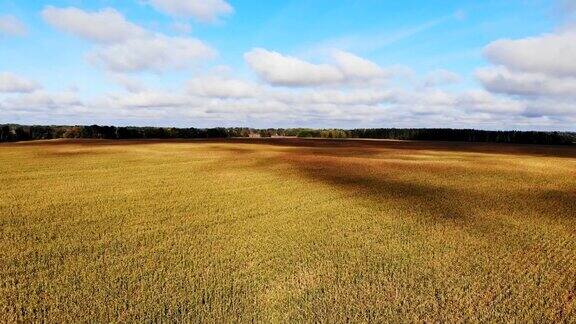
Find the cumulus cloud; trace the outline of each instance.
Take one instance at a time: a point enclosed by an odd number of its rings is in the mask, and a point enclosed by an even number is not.
[[[0,72],[0,93],[29,93],[39,89],[40,87],[38,83],[32,80],[7,72]]]
[[[428,108],[431,107],[450,107],[455,105],[456,101],[455,96],[448,92],[442,90],[436,89],[427,89],[429,90],[414,92],[404,91],[403,95],[399,97],[398,101],[402,103],[412,105],[412,104],[417,105]]]
[[[174,37],[150,31],[128,21],[116,10],[109,8],[94,12],[88,12],[75,8],[63,8],[46,7],[42,13],[45,20],[54,27],[79,37],[98,44],[97,48],[88,55],[89,61],[109,71],[120,73],[144,71],[148,70],[160,72],[172,69],[188,67],[200,61],[212,58],[216,55],[216,51],[200,40],[189,37]]]
[[[75,106],[82,106],[83,104],[75,92],[51,92],[40,90],[42,91],[38,91],[27,93],[23,93],[16,96],[7,98],[5,101],[5,106],[10,107],[10,109],[18,110],[31,111],[57,109],[64,109]]]
[[[386,69],[381,67],[375,63],[348,52],[340,51],[334,51],[331,56],[333,62],[321,64],[314,64],[295,57],[264,49],[257,48],[247,52],[244,56],[245,60],[261,79],[273,85],[288,86],[315,86],[341,84],[346,83],[365,82],[377,80],[381,80],[397,75],[406,74],[406,69],[398,66],[391,67]]]
[[[337,68],[327,64],[313,64],[297,58],[290,56],[283,55],[277,52],[270,51],[260,48],[256,48],[245,54],[244,57],[249,66],[255,71],[260,78],[274,85],[293,86],[304,86],[328,84],[340,82],[344,80],[344,74]]]
[[[442,85],[452,84],[457,83],[461,81],[461,76],[449,70],[440,69],[431,72],[426,75],[423,81],[423,87],[434,87]]]
[[[187,106],[190,102],[190,98],[184,94],[177,93],[173,92],[153,90],[148,90],[140,92],[118,95],[109,95],[98,103],[109,107],[130,108],[173,108]]]
[[[524,102],[504,97],[496,96],[488,92],[480,90],[473,90],[460,94],[456,99],[456,106],[469,111],[475,112],[494,113],[499,115],[504,114],[518,114],[524,112],[526,106]]]
[[[396,101],[396,92],[389,90],[366,89],[364,90],[335,90],[330,89],[326,90],[291,91],[283,92],[272,92],[269,96],[281,102],[291,105],[307,106],[314,105],[356,106],[361,105],[378,105],[384,102],[392,101]]]
[[[475,73],[477,79],[488,92],[508,96],[508,100],[515,100],[522,104],[523,108],[507,103],[504,98],[499,101],[500,106],[496,105],[491,108],[498,110],[502,108],[518,112],[527,118],[537,118],[560,122],[576,117],[576,59],[576,30],[569,26],[547,34],[519,39],[503,39],[491,43],[484,49],[484,55],[494,65],[479,69]]]
[[[118,72],[134,72],[146,70],[151,70],[161,72],[171,69],[187,67],[199,61],[212,58],[216,55],[215,51],[201,41],[193,38],[175,37],[170,37],[162,35],[155,35],[145,38],[136,38],[120,43],[102,47],[91,53],[88,57],[90,61],[111,71]]]
[[[146,85],[142,81],[138,79],[122,73],[108,73],[108,77],[127,91],[133,93],[142,92],[147,90]]]
[[[576,97],[576,77],[568,77],[562,78],[539,73],[512,72],[503,66],[480,69],[476,72],[476,76],[488,91],[497,93],[528,96],[547,96],[570,97]]]
[[[195,95],[207,97],[222,98],[250,98],[261,94],[261,90],[258,85],[242,80],[219,76],[207,76],[193,79],[188,82],[187,87],[189,93]]]
[[[10,15],[0,15],[0,35],[4,34],[8,36],[25,36],[27,33],[27,29],[24,23],[20,21],[17,17]]]
[[[504,66],[513,71],[533,73],[540,73],[560,77],[576,77],[576,43],[576,30],[567,30],[556,33],[551,33],[538,36],[515,40],[505,39],[496,41],[488,45],[484,51],[486,58],[495,64]]]
[[[541,98],[543,99],[533,100],[526,103],[526,108],[523,114],[525,116],[533,118],[544,117],[551,117],[556,118],[560,121],[567,119],[571,119],[573,120],[571,129],[576,121],[576,105],[572,101],[568,101],[560,102],[556,100],[547,98]]]
[[[99,43],[119,43],[137,37],[142,37],[147,34],[144,29],[126,20],[121,13],[112,8],[107,8],[94,12],[87,12],[80,9],[71,7],[67,8],[57,8],[50,6],[42,10],[42,16],[47,23],[56,28],[84,39]]]
[[[149,0],[148,3],[158,10],[175,17],[190,17],[202,22],[214,22],[221,16],[232,14],[234,11],[233,7],[227,2],[223,0]]]
[[[388,74],[379,66],[373,62],[355,55],[351,53],[342,51],[335,51],[332,55],[335,61],[337,67],[338,67],[345,77],[350,79],[367,80],[384,77]]]

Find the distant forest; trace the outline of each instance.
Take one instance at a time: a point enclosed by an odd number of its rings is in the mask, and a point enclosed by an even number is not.
[[[291,137],[314,138],[357,138],[380,139],[448,141],[477,142],[508,143],[558,145],[576,145],[576,132],[506,131],[491,131],[468,129],[432,129],[400,129],[392,128],[370,129],[310,129],[302,128],[280,129],[228,128],[177,128],[155,127],[122,127],[93,125],[89,126],[30,126],[11,124],[0,125],[0,142],[66,138],[107,139],[191,139],[214,138],[255,137]]]

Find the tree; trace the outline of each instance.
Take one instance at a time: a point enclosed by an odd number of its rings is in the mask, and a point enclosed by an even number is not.
[[[76,126],[66,129],[63,135],[64,138],[81,138],[82,136],[82,130],[80,127]]]
[[[10,141],[10,127],[7,125],[1,125],[0,128],[0,142]]]

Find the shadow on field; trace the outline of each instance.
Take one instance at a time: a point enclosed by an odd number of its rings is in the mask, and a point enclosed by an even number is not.
[[[376,158],[382,151],[353,148],[343,145],[340,149],[330,150],[308,147],[294,147],[273,157],[262,157],[250,162],[250,166],[256,168],[271,168],[279,164],[288,165],[292,171],[296,172],[305,178],[317,182],[326,184],[333,188],[343,191],[362,200],[370,200],[388,208],[392,208],[398,211],[407,212],[413,216],[424,216],[430,219],[441,219],[458,221],[466,219],[470,214],[469,205],[454,203],[463,194],[467,194],[462,191],[435,185],[425,180],[426,172],[439,172],[435,169],[421,170],[410,170],[411,166],[405,166],[400,163],[388,163]],[[245,154],[257,153],[256,150],[228,148],[221,148],[237,157],[231,161],[249,159]],[[420,182],[407,180],[397,175],[413,171],[419,173],[424,181]],[[467,196],[472,199],[475,197]]]
[[[243,139],[212,140],[206,140],[206,142],[216,142],[246,144],[260,144],[284,147],[293,147],[307,150],[319,148],[340,148],[347,151],[366,152],[372,150],[380,151],[385,150],[409,152],[434,151],[458,153],[478,153],[554,157],[559,157],[576,158],[576,145],[568,146],[491,143],[479,143],[439,141],[407,141],[385,140],[355,139],[319,139],[285,138]]]
[[[576,188],[567,191],[555,190],[536,190],[529,192],[525,192],[520,195],[520,200],[531,201],[537,201],[533,208],[543,215],[549,214],[552,218],[569,218],[576,219]]]
[[[414,149],[414,143],[357,143],[325,141],[313,141],[311,145],[291,146],[284,150],[278,150],[278,155],[271,157],[258,157],[258,149],[218,147],[236,156],[232,161],[251,160],[251,166],[257,168],[275,167],[279,164],[287,165],[303,177],[346,192],[355,197],[375,202],[384,208],[399,211],[399,217],[406,214],[430,221],[453,221],[471,226],[483,215],[523,215],[527,217],[572,218],[576,217],[576,190],[552,190],[543,185],[524,178],[521,170],[492,168],[476,168],[481,161],[472,156],[458,158],[458,163],[452,165],[448,159],[429,163],[419,163],[427,160],[411,159],[409,154],[419,154],[424,157],[428,155]],[[425,148],[434,154],[436,144],[448,150],[446,144],[432,143]],[[530,190],[522,189],[525,181],[531,181],[535,184]],[[486,181],[495,187],[479,186],[478,181]],[[510,154],[523,148],[511,147]],[[500,220],[492,218],[491,222],[494,226]],[[525,148],[524,154],[528,154],[533,148]],[[391,150],[377,148],[378,147],[395,147]],[[539,147],[535,150],[548,150]],[[568,148],[565,153],[572,152]]]
[[[387,170],[377,170],[362,163],[343,163],[321,157],[302,158],[287,155],[282,160],[289,161],[290,165],[295,166],[307,178],[327,184],[335,188],[349,191],[352,195],[362,199],[368,199],[393,207],[399,207],[413,214],[427,214],[446,219],[462,219],[466,217],[465,209],[454,203],[453,199],[458,194],[453,190],[437,186],[430,183],[403,180],[393,174],[401,170],[381,162],[380,167]]]
[[[518,144],[484,143],[426,141],[403,141],[359,139],[314,139],[292,138],[251,138],[233,138],[231,139],[151,139],[117,140],[81,139],[64,139],[22,142],[6,143],[0,143],[0,146],[51,146],[70,145],[91,146],[151,145],[168,143],[185,144],[196,143],[225,144],[257,144],[307,149],[324,148],[340,148],[360,152],[373,149],[378,150],[384,149],[389,150],[416,151],[434,151],[500,154],[558,157],[576,158],[576,146],[557,146]]]

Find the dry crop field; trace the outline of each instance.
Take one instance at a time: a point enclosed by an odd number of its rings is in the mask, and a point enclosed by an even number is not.
[[[262,322],[471,321],[576,321],[576,148],[561,147],[420,142],[282,140],[170,141],[55,141],[1,144],[0,154],[0,321],[96,322],[157,321]]]

